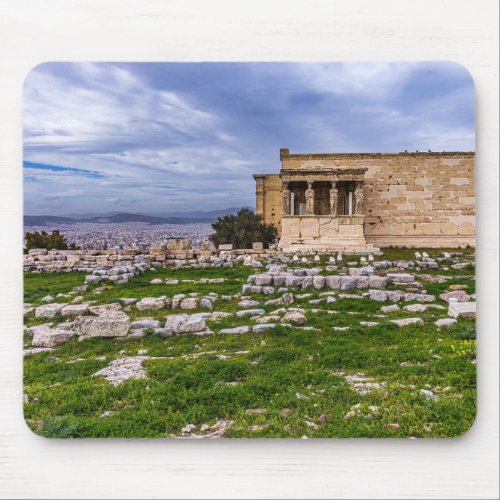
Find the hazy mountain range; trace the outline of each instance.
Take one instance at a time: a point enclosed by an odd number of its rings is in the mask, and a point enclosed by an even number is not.
[[[74,214],[62,216],[48,215],[24,215],[24,226],[40,226],[56,224],[66,224],[86,222],[107,224],[109,223],[145,222],[152,225],[165,224],[212,223],[219,217],[229,214],[235,214],[242,208],[252,208],[248,207],[230,207],[230,208],[208,211],[173,212],[168,214],[153,215],[132,213],[122,213],[86,214]]]

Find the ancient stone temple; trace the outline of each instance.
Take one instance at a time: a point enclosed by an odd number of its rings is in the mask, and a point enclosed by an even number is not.
[[[414,153],[312,154],[290,154],[288,149],[280,149],[281,170],[279,174],[255,174],[256,186],[256,211],[263,216],[264,222],[274,224],[278,229],[280,239],[279,246],[285,251],[342,251],[348,253],[365,253],[375,251],[376,247],[393,246],[422,247],[464,247],[475,243],[474,152]]]

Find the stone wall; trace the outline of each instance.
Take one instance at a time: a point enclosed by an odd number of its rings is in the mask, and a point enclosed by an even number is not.
[[[278,174],[270,174],[268,175],[254,175],[256,182],[256,213],[262,215],[264,223],[276,225],[279,233],[281,230],[282,207],[281,194],[282,187],[281,180]]]
[[[241,256],[248,256],[253,259],[262,259],[276,254],[276,250],[262,249],[237,249],[233,250],[193,249],[187,243],[168,250],[167,245],[159,245],[146,250],[58,250],[34,249],[24,256],[24,272],[53,272],[76,271],[89,272],[99,266],[132,265],[138,263],[147,263],[153,266],[170,267],[195,261],[201,258],[209,261],[215,258],[237,258]],[[177,240],[188,242],[190,240]]]
[[[461,247],[475,244],[474,152],[445,152],[378,154],[291,154],[285,149],[279,152],[283,169],[302,169],[367,167],[364,185],[364,233],[367,242],[379,247],[394,246],[421,247]],[[268,176],[259,175],[260,185],[257,189],[257,213],[262,213],[265,221],[271,221],[278,216],[281,220],[281,197],[277,190],[279,184],[276,173]]]

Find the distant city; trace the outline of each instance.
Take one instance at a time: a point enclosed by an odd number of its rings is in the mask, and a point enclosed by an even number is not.
[[[68,243],[73,243],[82,249],[145,249],[156,244],[170,240],[184,238],[191,239],[195,248],[208,239],[209,235],[213,232],[211,225],[217,218],[224,215],[237,213],[240,208],[234,207],[226,209],[206,212],[191,212],[171,214],[162,217],[139,214],[126,214],[122,213],[101,215],[85,216],[24,215],[24,232],[42,231],[51,232],[58,229],[65,237]]]

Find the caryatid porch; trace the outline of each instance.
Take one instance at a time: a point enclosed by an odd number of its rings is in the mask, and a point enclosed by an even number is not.
[[[305,169],[282,170],[280,175],[282,183],[282,214],[280,247],[285,251],[311,250],[316,251],[345,251],[362,253],[377,250],[366,243],[363,230],[364,221],[363,206],[363,184],[366,168],[346,169],[322,169],[317,170]]]

